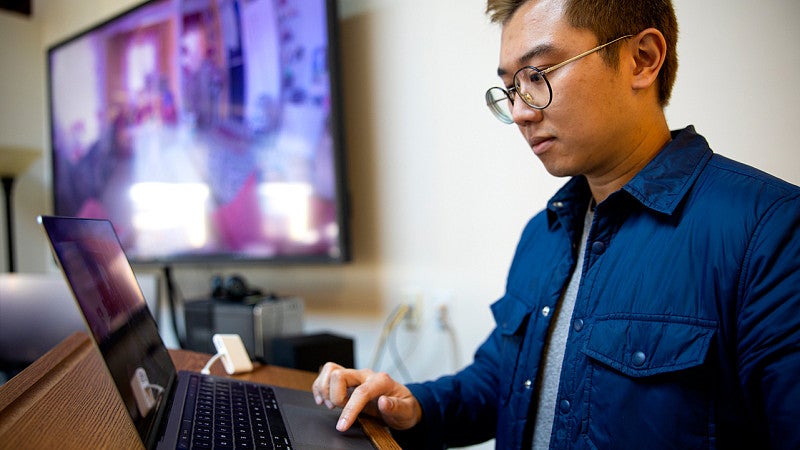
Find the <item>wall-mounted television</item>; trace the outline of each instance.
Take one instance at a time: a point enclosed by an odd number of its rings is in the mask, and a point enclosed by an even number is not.
[[[150,0],[48,48],[48,91],[52,153],[54,214],[111,219],[128,256],[135,263],[263,261],[268,262],[343,262],[349,259],[348,214],[338,62],[335,0]]]

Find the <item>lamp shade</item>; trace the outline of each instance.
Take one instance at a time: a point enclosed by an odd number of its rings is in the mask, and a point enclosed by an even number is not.
[[[5,177],[15,177],[24,172],[37,159],[41,156],[41,151],[33,148],[18,146],[10,146],[0,145],[0,176]]]

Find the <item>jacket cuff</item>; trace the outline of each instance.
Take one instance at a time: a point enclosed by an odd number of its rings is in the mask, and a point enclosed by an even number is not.
[[[445,448],[443,440],[444,436],[443,431],[443,421],[438,407],[438,403],[431,391],[423,384],[410,384],[406,386],[411,392],[420,404],[422,411],[422,418],[419,424],[410,429],[401,431],[397,430],[391,430],[392,435],[401,447],[405,449],[413,449],[440,450]]]

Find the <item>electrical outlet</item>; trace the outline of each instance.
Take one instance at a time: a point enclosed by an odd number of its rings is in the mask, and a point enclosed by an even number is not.
[[[453,292],[449,289],[440,289],[431,293],[430,303],[432,307],[436,325],[439,330],[446,330],[452,326],[451,321],[449,308],[453,301]]]
[[[440,330],[448,330],[450,321],[448,307],[446,303],[439,303],[439,304],[436,310],[436,322]]]
[[[408,307],[403,318],[403,322],[408,330],[416,330],[421,326],[423,315],[423,308],[424,304],[423,299],[423,295],[418,291],[410,291],[405,294],[404,304]]]

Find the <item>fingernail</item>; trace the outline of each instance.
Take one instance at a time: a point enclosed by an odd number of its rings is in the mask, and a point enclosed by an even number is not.
[[[332,409],[334,408],[334,404],[329,400],[325,400],[324,402],[328,409]]]
[[[346,420],[345,418],[341,418],[338,422],[336,428],[340,431],[345,431],[346,429]]]
[[[322,396],[318,395],[317,394],[314,398],[317,405],[321,405],[323,403],[323,399]]]

